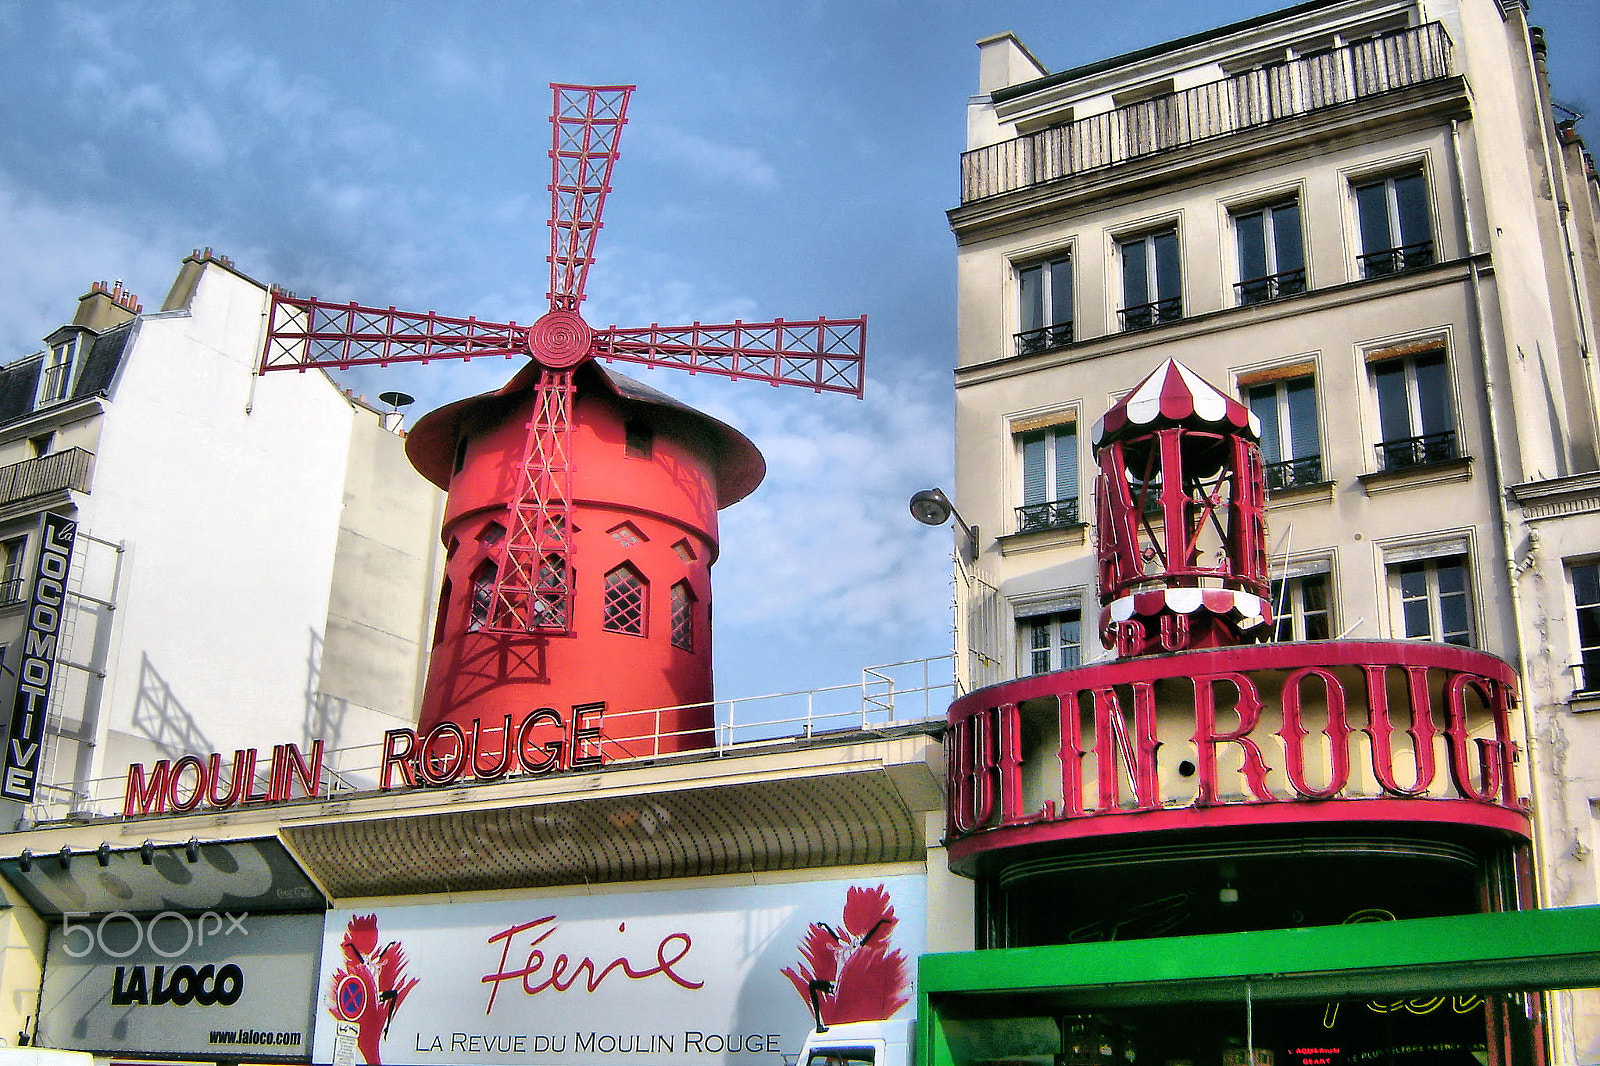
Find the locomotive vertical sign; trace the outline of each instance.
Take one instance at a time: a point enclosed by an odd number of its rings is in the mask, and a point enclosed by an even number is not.
[[[58,644],[65,608],[66,584],[76,532],[76,520],[52,513],[46,513],[26,622],[0,786],[0,797],[32,803],[36,792]]]

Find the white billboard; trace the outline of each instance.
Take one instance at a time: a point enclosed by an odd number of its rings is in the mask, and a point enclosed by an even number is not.
[[[169,911],[154,915],[112,914],[92,917],[69,912],[50,932],[40,999],[37,1038],[39,1045],[109,1054],[133,1053],[231,1058],[307,1060],[317,973],[315,954],[323,927],[321,915],[258,915],[208,912],[194,916]]]
[[[313,1055],[314,1062],[354,1061],[376,1066],[436,1064],[516,1064],[520,1066],[604,1066],[626,1062],[640,1066],[781,1065],[781,1054],[793,1055],[811,1027],[811,989],[828,1024],[890,1017],[913,1010],[915,961],[925,948],[926,879],[914,875],[799,883],[334,911],[327,916]]]

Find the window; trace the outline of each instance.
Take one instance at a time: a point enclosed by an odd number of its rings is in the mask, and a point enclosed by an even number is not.
[[[566,608],[568,599],[576,585],[576,570],[569,570],[563,557],[556,553],[549,553],[541,563],[536,591],[533,602],[534,625],[545,627],[564,627],[566,623]]]
[[[24,581],[23,568],[27,541],[25,537],[11,539],[0,543],[0,605],[11,605],[22,602]]]
[[[1303,292],[1307,289],[1299,207],[1297,199],[1282,203],[1239,213],[1234,216],[1240,282],[1235,285],[1238,304],[1245,305],[1260,303]]]
[[[1061,421],[1061,415],[1051,417],[1057,424],[1026,428],[1015,435],[1022,462],[1022,505],[1016,508],[1018,534],[1069,527],[1080,523],[1077,426],[1075,420]]]
[[[1261,422],[1261,449],[1268,491],[1320,483],[1324,479],[1320,449],[1315,381],[1311,373],[1246,386],[1245,401]]]
[[[624,423],[625,445],[625,455],[637,458],[650,458],[653,450],[653,428],[646,422],[636,419],[631,419]]]
[[[1077,667],[1080,663],[1081,611],[1075,607],[1069,610],[1020,618],[1018,622],[1019,634],[1022,644],[1020,659],[1023,673],[1028,675],[1044,673]]]
[[[671,586],[671,644],[679,649],[690,652],[694,651],[693,607],[695,600],[693,593],[686,581],[680,581]]]
[[[1394,358],[1380,359],[1369,364],[1377,399],[1381,441],[1377,446],[1379,469],[1387,471],[1453,460],[1459,457],[1444,351],[1438,348]]]
[[[1434,262],[1434,248],[1426,183],[1421,170],[1386,177],[1354,186],[1361,252],[1358,259],[1363,277],[1371,278],[1426,266]]]
[[[1329,602],[1329,573],[1322,572],[1272,581],[1271,595],[1276,623],[1274,639],[1280,641],[1328,640],[1332,636]]]
[[[437,606],[433,643],[436,647],[444,639],[449,611],[449,604],[452,593],[452,582],[448,576],[443,581]]]
[[[468,632],[476,632],[489,623],[492,610],[493,593],[497,569],[493,560],[485,559],[473,572],[468,609]]]
[[[1143,328],[1180,319],[1182,315],[1178,236],[1176,229],[1168,229],[1119,242],[1123,279],[1123,306],[1119,313],[1123,331]]]
[[[631,548],[638,545],[648,539],[636,526],[629,522],[623,522],[609,530],[608,534],[620,545]]]
[[[1073,342],[1073,308],[1072,265],[1070,257],[1063,257],[1023,268],[1018,271],[1021,331],[1015,335],[1016,355],[1026,355],[1064,346]]]
[[[1390,567],[1391,590],[1397,596],[1404,636],[1466,646],[1473,646],[1472,611],[1466,555],[1452,555],[1399,563]]]
[[[30,458],[38,458],[49,454],[52,450],[55,434],[51,431],[28,439],[28,450]]]
[[[645,626],[648,585],[639,573],[626,563],[607,573],[604,586],[603,629],[612,632],[641,636],[645,635]]]
[[[59,402],[67,398],[71,389],[74,365],[81,335],[75,333],[52,344],[45,356],[38,385],[36,406]]]
[[[1591,562],[1572,566],[1570,570],[1575,603],[1579,650],[1581,655],[1579,685],[1581,691],[1600,691],[1600,564]]]

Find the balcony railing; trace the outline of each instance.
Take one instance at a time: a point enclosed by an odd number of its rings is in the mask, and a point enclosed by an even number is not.
[[[1180,297],[1170,297],[1163,299],[1120,309],[1118,313],[1123,331],[1132,331],[1180,320],[1182,316],[1182,303]]]
[[[1451,41],[1441,25],[1430,24],[1227,77],[1215,82],[1118,108],[962,154],[960,199],[964,204],[1356,100],[1446,77],[1451,73]]]
[[[1382,442],[1376,445],[1380,471],[1392,471],[1454,460],[1460,457],[1458,449],[1456,431],[1451,430]]]
[[[1080,524],[1078,498],[1074,498],[1020,506],[1016,508],[1017,523],[1016,528],[1018,533],[1028,533],[1066,528]]]
[[[1073,323],[1069,321],[1020,332],[1014,335],[1016,354],[1020,356],[1039,353],[1072,344],[1074,338]]]
[[[1303,268],[1237,282],[1234,286],[1238,303],[1242,306],[1263,303],[1306,292],[1306,276]]]
[[[1265,481],[1268,492],[1321,483],[1323,479],[1321,458],[1320,454],[1264,464]]]
[[[1394,274],[1431,265],[1434,261],[1434,244],[1431,239],[1410,244],[1363,254],[1358,257],[1363,277],[1368,278]]]
[[[91,486],[93,454],[75,447],[47,455],[0,467],[0,505],[7,504],[68,489],[87,493]]]

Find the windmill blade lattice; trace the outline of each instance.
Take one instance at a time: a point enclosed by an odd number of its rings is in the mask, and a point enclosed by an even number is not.
[[[553,85],[548,311],[530,326],[302,298],[273,290],[260,372],[498,357],[528,356],[540,366],[515,498],[507,501],[510,522],[492,593],[487,630],[504,634],[572,632],[573,494],[572,422],[576,401],[574,373],[583,362],[598,358],[861,396],[864,384],[866,318],[860,318],[592,329],[579,313],[633,86]]]

